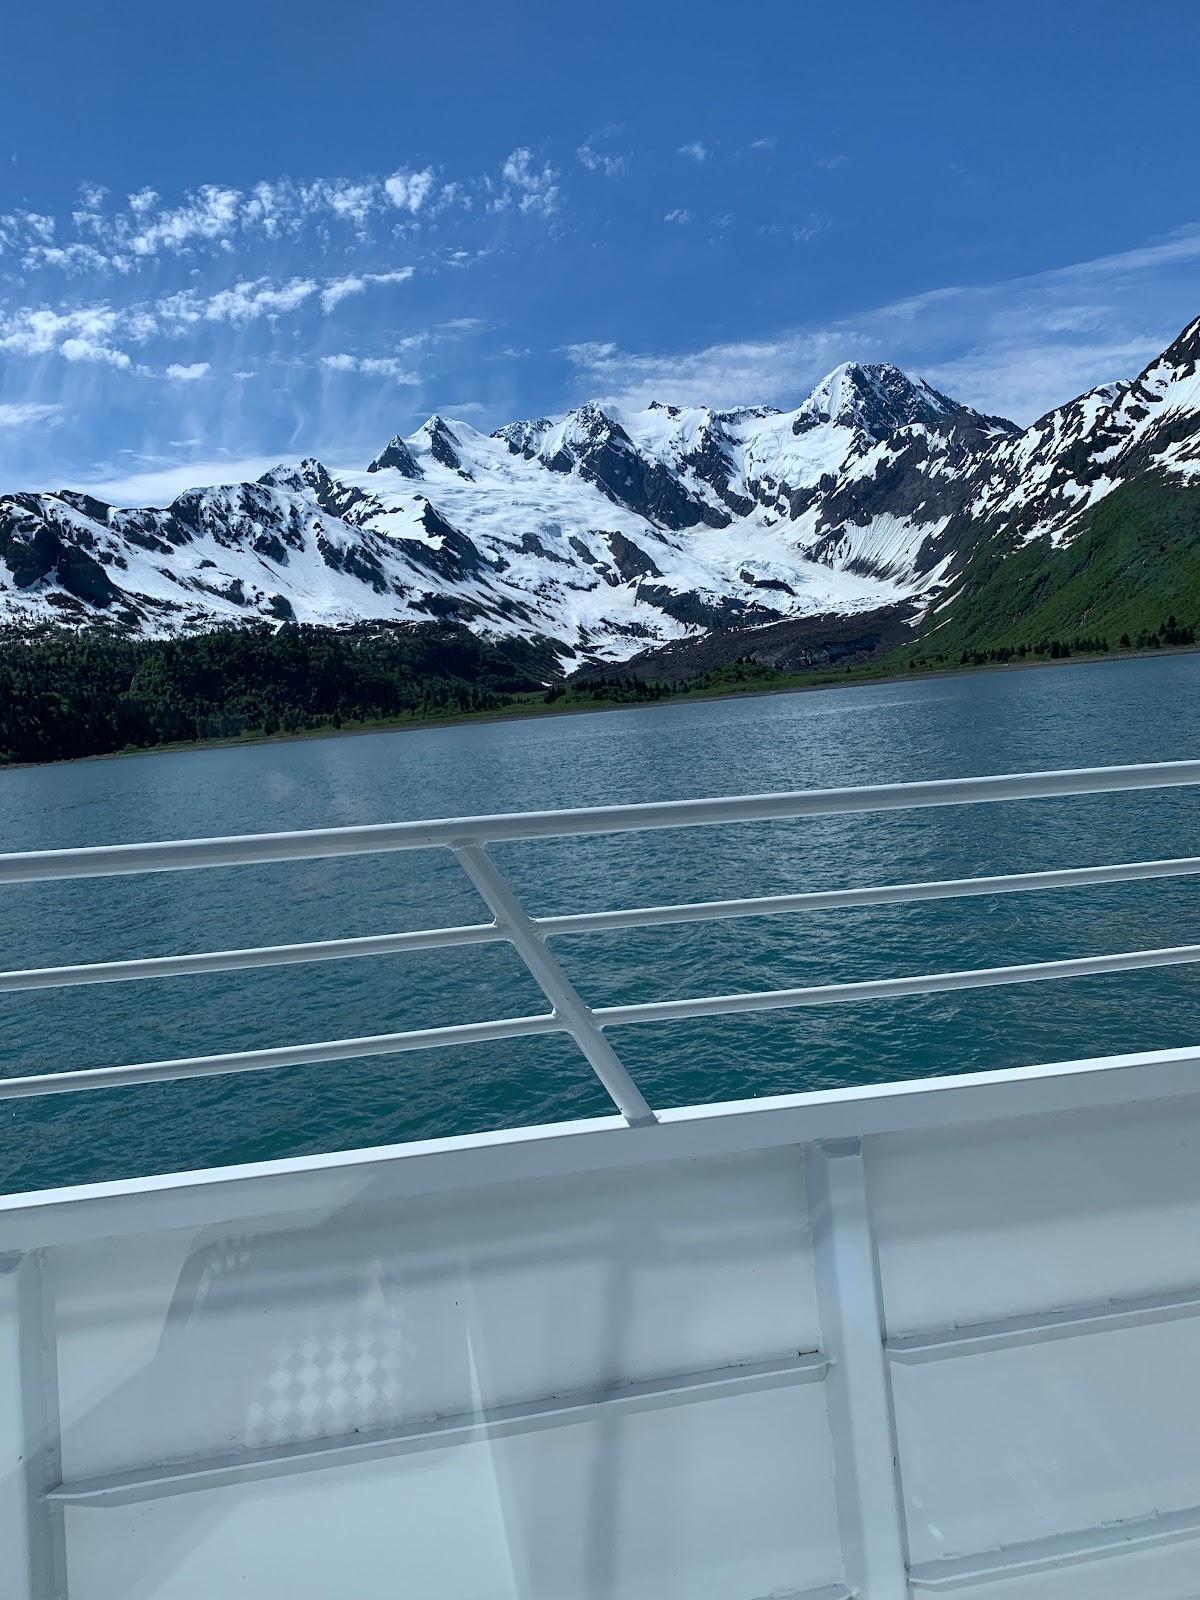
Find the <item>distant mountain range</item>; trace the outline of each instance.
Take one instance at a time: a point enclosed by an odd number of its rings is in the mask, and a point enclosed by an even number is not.
[[[118,509],[78,491],[0,497],[0,622],[18,630],[52,622],[164,636],[259,619],[331,626],[454,621],[485,637],[550,641],[567,668],[586,662],[705,665],[741,654],[784,666],[922,640],[958,641],[1043,627],[1061,610],[1064,629],[1166,603],[1200,601],[1200,319],[1135,378],[1088,392],[1023,429],[1000,417],[984,416],[887,364],[838,366],[796,410],[687,408],[655,404],[639,412],[591,401],[563,417],[514,422],[489,435],[436,414],[408,438],[394,437],[364,469],[327,468],[314,458],[275,468],[255,482],[188,490],[165,508]]]

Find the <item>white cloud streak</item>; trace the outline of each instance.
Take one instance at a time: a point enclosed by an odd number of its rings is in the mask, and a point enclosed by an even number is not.
[[[0,403],[0,429],[16,430],[58,420],[63,408],[57,404],[32,402],[28,403],[11,403]]]
[[[279,464],[286,456],[286,450],[282,449],[274,453],[242,457],[228,456],[194,460],[189,463],[173,464],[154,471],[125,475],[115,473],[110,465],[102,474],[89,475],[80,486],[111,504],[126,506],[167,505],[179,494],[198,486],[233,484],[252,481]]]
[[[371,357],[361,357],[347,353],[337,353],[321,357],[321,366],[327,371],[339,373],[355,373],[370,376],[385,377],[396,383],[413,386],[421,382],[420,375],[412,371],[401,362],[393,358]]]
[[[156,302],[155,311],[164,326],[191,327],[202,322],[221,323],[242,326],[263,317],[275,317],[295,310],[318,293],[320,286],[316,280],[306,277],[295,277],[282,283],[268,279],[240,280],[230,287],[205,296],[190,288]]]
[[[405,283],[412,278],[414,269],[407,267],[384,273],[371,273],[359,275],[349,275],[329,282],[322,291],[320,298],[322,310],[327,314],[348,297],[363,293],[369,286]]]
[[[346,298],[376,286],[406,283],[415,269],[406,267],[385,272],[352,275],[330,280],[296,277],[286,280],[248,279],[208,294],[192,287],[151,301],[118,308],[108,301],[61,309],[48,306],[23,306],[9,312],[0,307],[0,352],[29,357],[57,354],[70,362],[101,362],[126,371],[133,366],[126,345],[142,346],[155,337],[177,337],[210,324],[242,328],[263,318],[269,321],[294,312],[317,297],[327,314]]]
[[[73,336],[64,340],[58,347],[58,353],[70,362],[104,363],[120,369],[129,369],[133,363],[127,353],[98,340],[83,336]]]

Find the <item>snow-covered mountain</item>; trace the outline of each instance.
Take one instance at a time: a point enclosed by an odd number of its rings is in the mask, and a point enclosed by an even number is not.
[[[1146,472],[1163,473],[1200,486],[1200,322],[1198,318],[1134,380],[1114,383],[1092,390],[1047,414],[1022,433],[997,445],[980,465],[965,512],[975,521],[992,525],[1024,543],[1043,535],[1057,545],[1068,540],[1082,513],[1127,480]]]
[[[1001,418],[983,416],[888,365],[839,366],[792,412],[651,406],[639,412],[591,401],[563,417],[519,421],[484,435],[465,422],[433,416],[410,437],[394,437],[365,468],[327,468],[314,459],[276,468],[257,481],[187,491],[166,508],[124,509],[70,491],[0,497],[0,620],[15,624],[103,622],[147,634],[166,634],[261,618],[340,626],[364,622],[459,620],[483,635],[550,638],[574,656],[613,661],[709,630],[886,611],[913,621],[951,595],[967,554],[988,539],[1002,552],[1035,537],[1064,542],[1086,509],[1135,474],[1167,474],[1200,487],[1200,321],[1136,379],[1084,395],[1022,430]]]

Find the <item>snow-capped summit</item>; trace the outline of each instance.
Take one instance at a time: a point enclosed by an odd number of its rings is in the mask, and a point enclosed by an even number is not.
[[[417,431],[412,437],[409,446],[411,454],[418,460],[425,456],[453,471],[465,472],[462,456],[462,433],[474,434],[476,430],[466,428],[464,424],[458,423],[452,425],[438,413],[434,413]]]
[[[892,364],[843,363],[827,374],[798,408],[793,425],[795,431],[829,422],[859,429],[879,440],[903,427],[916,423],[936,423],[956,409],[955,403],[920,379],[912,379]]]
[[[529,459],[537,455],[546,436],[554,425],[553,419],[544,417],[539,419],[513,422],[496,429],[490,437],[503,441],[513,453]]]
[[[396,434],[365,467],[330,467],[311,457],[271,469],[256,482],[191,489],[166,508],[114,508],[82,492],[0,497],[0,619],[15,624],[101,622],[145,633],[174,633],[256,618],[337,625],[368,621],[454,620],[485,634],[552,639],[562,651],[610,661],[707,631],[813,616],[920,615],[952,592],[969,554],[993,548],[996,560],[1029,539],[1070,542],[1089,509],[1133,477],[1149,475],[1200,488],[1200,322],[1192,324],[1135,380],[1105,385],[1051,412],[1027,429],[976,412],[888,363],[837,366],[793,411],[654,404],[638,409],[592,399],[562,416],[512,422],[490,434],[436,413],[408,437]]]
[[[592,399],[550,426],[542,437],[536,459],[553,473],[575,474],[594,484],[603,494],[661,526],[680,530],[706,521],[720,525],[729,519],[705,498],[697,496],[653,447],[647,448],[646,439],[635,440],[625,422],[636,424],[639,414],[628,415],[616,408],[607,408]]]

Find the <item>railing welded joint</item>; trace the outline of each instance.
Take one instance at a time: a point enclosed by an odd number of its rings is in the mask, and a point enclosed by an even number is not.
[[[594,1013],[580,995],[505,878],[482,844],[456,843],[451,847],[458,863],[491,912],[498,928],[505,933],[529,972],[552,1005],[555,1014],[583,1054],[615,1104],[632,1127],[656,1123],[656,1117],[602,1031]]]

